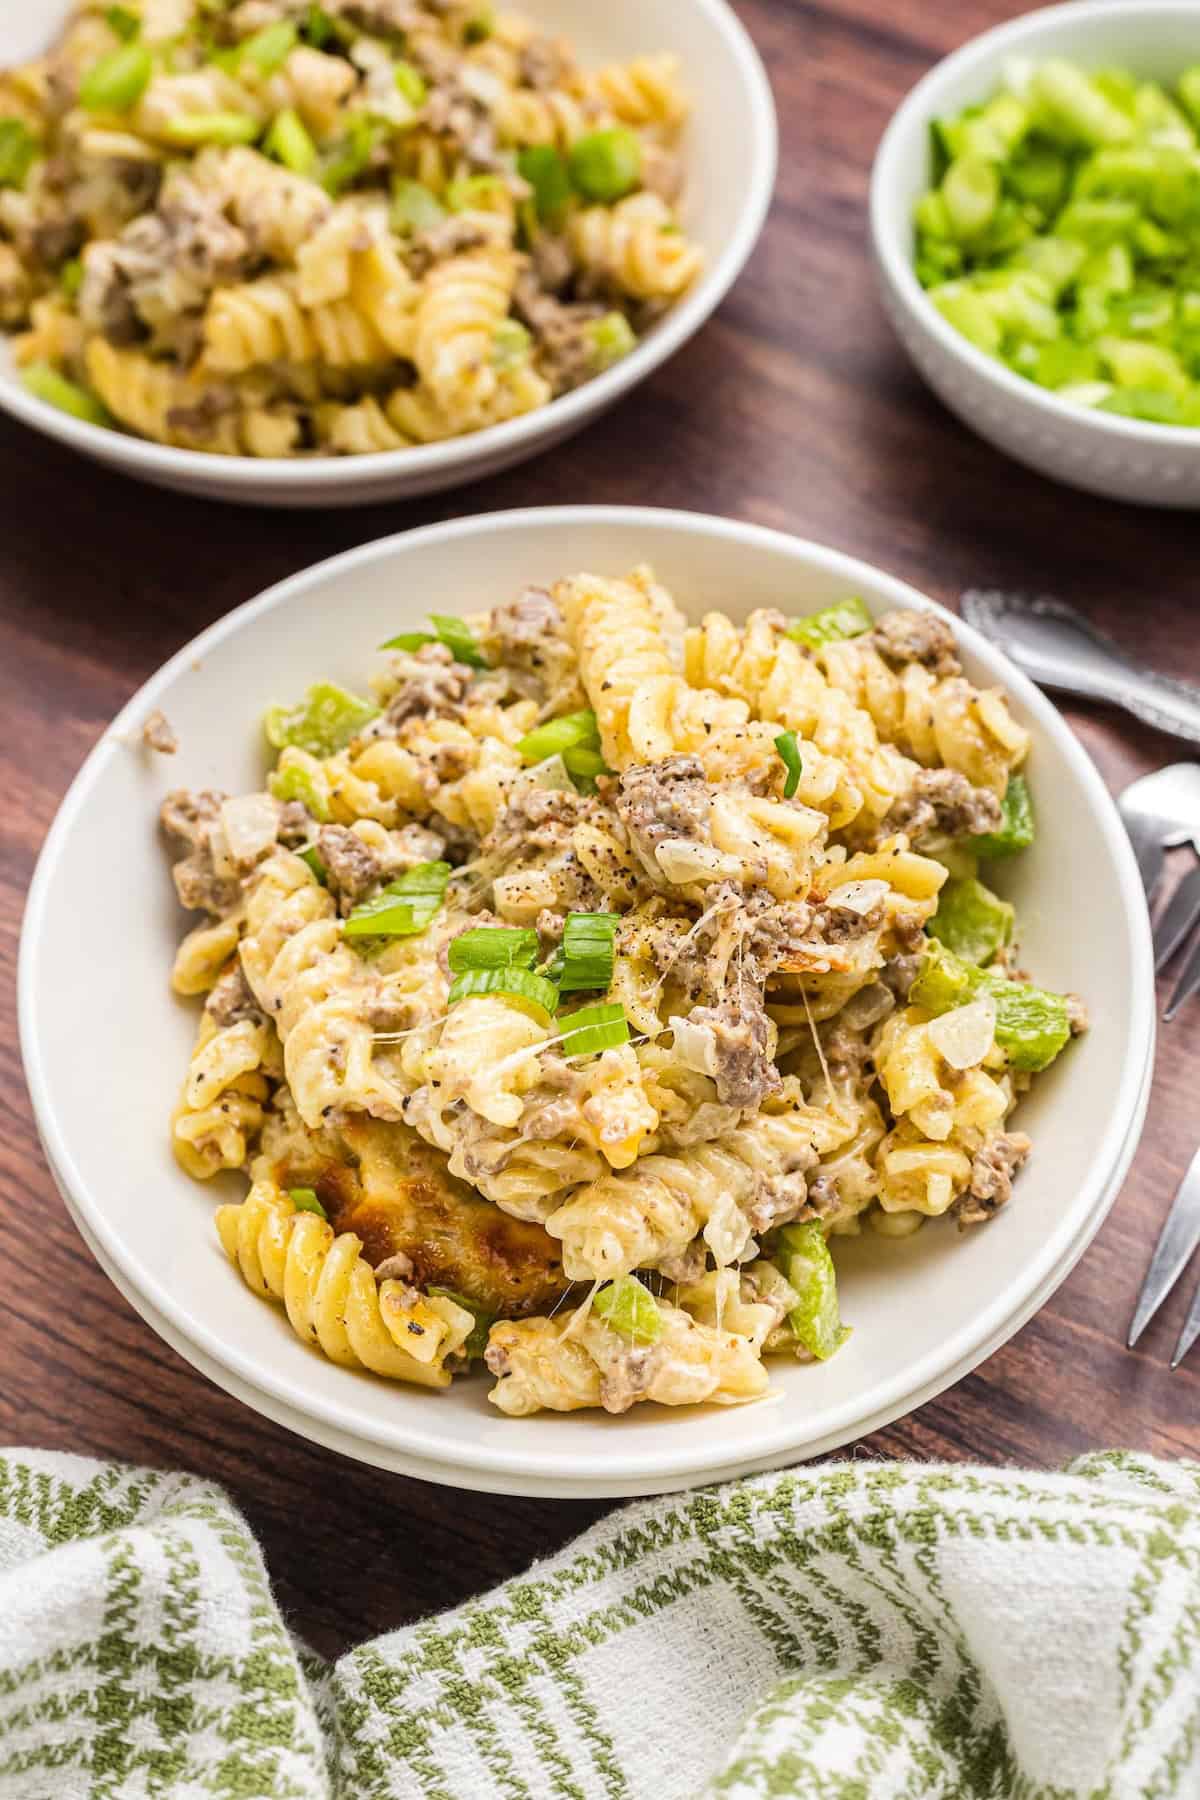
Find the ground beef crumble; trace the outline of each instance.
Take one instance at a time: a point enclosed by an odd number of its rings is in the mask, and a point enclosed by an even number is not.
[[[1013,1178],[1032,1150],[1032,1140],[1023,1132],[999,1134],[984,1144],[974,1157],[968,1191],[955,1204],[954,1210],[961,1226],[986,1221],[1011,1199]]]

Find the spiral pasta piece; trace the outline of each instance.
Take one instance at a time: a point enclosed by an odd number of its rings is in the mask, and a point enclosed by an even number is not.
[[[620,293],[640,300],[677,299],[696,279],[704,263],[703,250],[679,231],[669,207],[655,193],[638,192],[609,206],[591,206],[572,216],[569,226],[570,241],[585,270]]]
[[[911,788],[916,772],[915,764],[892,745],[881,742],[873,718],[830,681],[817,662],[783,632],[781,615],[761,611],[753,613],[741,631],[723,614],[710,613],[685,636],[685,670],[692,685],[737,697],[753,710],[756,717],[795,731],[844,768],[861,800],[861,809],[871,817],[881,819],[900,796]]]
[[[362,1255],[362,1240],[351,1232],[336,1235],[326,1220],[309,1211],[297,1211],[291,1199],[269,1181],[258,1181],[242,1203],[217,1208],[216,1227],[223,1248],[253,1292],[282,1303],[295,1334],[334,1362],[425,1387],[444,1388],[450,1385],[453,1362],[474,1326],[474,1315],[445,1296],[423,1296],[394,1279],[377,1284],[374,1272]]]
[[[598,1406],[616,1414],[643,1400],[670,1406],[743,1403],[763,1393],[769,1383],[754,1341],[736,1332],[699,1321],[682,1308],[659,1302],[660,1338],[650,1347],[635,1345],[586,1309],[566,1310],[554,1317],[505,1322],[492,1327],[485,1360],[498,1378],[488,1398],[504,1414],[520,1417],[542,1410],[571,1411]]]
[[[171,1118],[172,1149],[181,1166],[195,1179],[206,1180],[225,1169],[244,1169],[263,1125],[265,1103],[271,1089],[262,1067],[273,1059],[270,1026],[245,1019],[221,1030],[207,1013],[203,1016],[182,1094]]]
[[[515,254],[493,247],[454,257],[430,270],[417,304],[412,355],[422,380],[445,413],[460,422],[476,418],[494,398],[499,380],[493,352],[497,326],[508,316],[517,270]]]
[[[675,1155],[655,1154],[640,1159],[631,1169],[604,1177],[582,1189],[546,1221],[548,1232],[562,1241],[564,1270],[571,1279],[608,1280],[681,1257],[699,1234],[720,1267],[743,1258],[753,1233],[747,1209],[762,1191],[800,1175],[815,1162],[818,1149],[838,1143],[844,1125],[811,1108],[799,1106],[779,1114],[759,1113],[715,1144],[701,1144]]]
[[[670,53],[639,56],[626,63],[609,65],[583,78],[579,84],[588,98],[624,123],[635,127],[662,126],[668,135],[677,132],[685,120],[689,110],[687,98],[679,78],[679,60]]]
[[[301,247],[329,215],[333,203],[319,184],[285,169],[249,147],[237,146],[227,149],[207,148],[191,164],[191,175],[201,189],[213,194],[266,254],[284,263],[291,262]]]
[[[651,571],[639,568],[624,581],[581,575],[557,584],[555,591],[578,655],[581,680],[596,716],[606,761],[617,770],[636,762],[652,762],[678,751],[695,751],[711,733],[744,723],[750,710],[746,702],[690,688],[671,661]]]
[[[365,368],[387,362],[390,352],[372,322],[348,298],[307,309],[300,304],[295,277],[280,275],[216,291],[203,319],[204,365],[208,371],[226,376],[280,360],[302,362],[316,359],[334,368]]]

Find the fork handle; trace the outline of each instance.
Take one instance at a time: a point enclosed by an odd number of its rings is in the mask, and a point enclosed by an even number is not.
[[[1200,688],[1131,663],[1114,643],[1071,608],[1050,599],[1021,597],[973,590],[962,597],[963,615],[1041,686],[1117,705],[1154,728],[1192,743],[1200,743]]]

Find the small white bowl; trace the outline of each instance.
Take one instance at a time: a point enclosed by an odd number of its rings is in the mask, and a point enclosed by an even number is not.
[[[1090,410],[1063,400],[983,353],[952,327],[929,301],[913,270],[913,208],[931,182],[930,122],[990,97],[999,87],[1007,58],[1064,56],[1086,67],[1125,66],[1149,78],[1171,81],[1200,54],[1200,4],[1195,0],[1080,0],[1025,15],[977,37],[935,66],[908,94],[885,132],[875,158],[870,189],[870,230],[885,309],[915,364],[942,401],[980,435],[1021,462],[1071,485],[1118,500],[1180,508],[1200,507],[1200,429],[1169,427]]]
[[[33,396],[22,386],[5,340],[0,337],[0,409],[98,461],[156,485],[245,504],[286,507],[334,507],[408,498],[474,481],[540,453],[586,425],[673,355],[708,319],[740,273],[760,233],[772,195],[777,157],[777,127],[772,95],[762,64],[746,32],[725,0],[617,0],[598,8],[591,0],[533,0],[523,7],[553,34],[570,39],[585,64],[593,66],[660,49],[677,53],[693,109],[684,138],[687,177],[683,213],[685,227],[706,253],[701,278],[629,354],[610,370],[543,408],[507,423],[438,444],[360,456],[289,459],[236,458],[166,447],[75,419]],[[35,9],[25,0],[0,0],[0,67],[33,55],[50,43],[73,7],[73,0],[46,0]]]
[[[431,608],[461,612],[582,567],[617,573],[648,559],[694,617],[716,605],[740,617],[761,604],[802,612],[857,591],[874,610],[931,603],[880,571],[812,543],[726,520],[649,509],[568,507],[503,513],[434,526],[362,547],[298,575],[224,618],[177,654],[130,702],[83,766],[46,840],[27,904],[20,956],[20,1037],[39,1130],[59,1187],[96,1256],[137,1309],[176,1349],[230,1391],[303,1435],[380,1466],[464,1486],[519,1493],[606,1495],[662,1491],[823,1453],[922,1403],[997,1347],[1054,1291],[1098,1229],[1132,1158],[1144,1113],[1154,1042],[1153,983],[1146,907],[1128,840],[1098,774],[1051,703],[968,627],[957,627],[970,673],[1005,685],[1030,732],[1040,842],[996,877],[1019,906],[1027,964],[1049,985],[1081,992],[1095,1024],[1036,1086],[1019,1116],[1036,1145],[1013,1202],[994,1222],[959,1237],[945,1220],[898,1244],[869,1232],[836,1248],[851,1340],[827,1365],[773,1364],[774,1397],[745,1408],[504,1419],[487,1404],[483,1379],[433,1394],[347,1373],[304,1347],[278,1310],[247,1292],[219,1249],[211,1220],[215,1201],[244,1191],[241,1181],[196,1185],[170,1155],[167,1124],[195,1035],[195,1009],[171,998],[167,972],[185,921],[153,823],[162,794],[173,785],[251,788],[263,779],[257,723],[267,703],[298,693],[318,675],[361,685],[375,645]],[[181,736],[177,757],[157,758],[139,747],[139,726],[159,706]]]

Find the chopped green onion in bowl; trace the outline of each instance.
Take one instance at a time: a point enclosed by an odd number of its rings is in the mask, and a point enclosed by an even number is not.
[[[1059,56],[1038,63],[1014,62],[1003,88],[983,104],[935,121],[931,132],[934,182],[915,207],[915,273],[941,317],[974,346],[1023,378],[1080,408],[1161,425],[1200,427],[1200,65],[1183,69],[1172,84],[1146,79],[1119,69],[1086,70]]]

